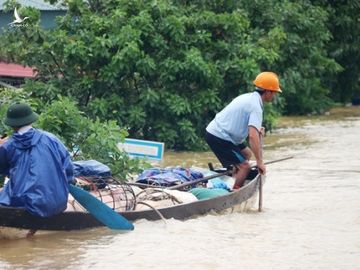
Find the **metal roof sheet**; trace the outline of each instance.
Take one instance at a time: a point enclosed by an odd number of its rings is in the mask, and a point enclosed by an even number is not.
[[[35,71],[30,67],[17,64],[11,63],[0,62],[0,76],[9,77],[31,78],[34,78],[36,75]]]
[[[63,6],[61,2],[57,4],[53,5],[52,5],[49,3],[42,0],[17,0],[18,3],[22,6],[28,7],[32,7],[36,8],[40,10],[47,11],[65,10],[68,9],[64,6]],[[0,0],[0,10],[4,10],[4,3],[7,1],[5,0]]]

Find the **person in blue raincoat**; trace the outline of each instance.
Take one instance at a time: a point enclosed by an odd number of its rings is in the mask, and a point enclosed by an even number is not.
[[[73,167],[69,153],[61,141],[54,135],[48,132],[33,128],[31,124],[38,119],[38,115],[34,112],[28,104],[18,103],[10,106],[7,111],[7,115],[4,122],[14,130],[14,134],[0,146],[0,174],[4,174],[8,176],[9,180],[0,192],[0,205],[25,208],[31,214],[43,217],[48,217],[59,213],[66,210],[69,191],[68,186],[73,180]]]

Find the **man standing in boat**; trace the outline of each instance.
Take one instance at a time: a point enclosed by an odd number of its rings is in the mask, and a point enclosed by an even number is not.
[[[255,91],[251,93],[242,94],[231,101],[224,109],[219,112],[206,128],[206,132],[205,139],[213,152],[224,167],[234,166],[233,176],[235,179],[234,190],[241,187],[250,171],[251,167],[249,163],[252,152],[255,156],[257,167],[262,175],[266,173],[266,167],[263,161],[261,137],[265,134],[265,130],[262,126],[263,118],[263,102],[271,102],[273,98],[277,93],[282,92],[280,88],[278,76],[272,72],[261,72],[253,82],[255,87]],[[249,147],[245,145],[245,141],[248,137]]]
[[[68,186],[73,179],[73,167],[69,153],[59,139],[51,133],[36,129],[32,127],[32,123],[38,119],[38,115],[32,111],[31,107],[27,104],[16,103],[10,106],[7,111],[7,115],[5,119],[5,124],[13,128],[14,134],[8,139],[0,145],[0,173],[9,176],[9,180],[0,193],[0,205],[25,208],[29,213],[39,216],[48,217],[66,210],[69,191]]]

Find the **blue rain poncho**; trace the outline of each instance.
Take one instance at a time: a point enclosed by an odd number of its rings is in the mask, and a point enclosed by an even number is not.
[[[6,142],[0,148],[0,174],[5,174],[9,176],[10,180],[4,187],[0,194],[0,204],[7,206],[18,207],[24,208],[32,214],[43,217],[48,217],[66,210],[69,191],[68,186],[73,178],[73,166],[68,152],[65,147],[53,134],[33,128],[23,134],[16,133]]]

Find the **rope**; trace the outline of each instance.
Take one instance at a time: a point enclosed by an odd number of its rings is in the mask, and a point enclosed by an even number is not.
[[[143,202],[138,202],[138,204],[142,204],[147,206],[153,210],[158,214],[165,224],[166,226],[166,220],[159,210],[158,210],[154,207],[147,203]]]

